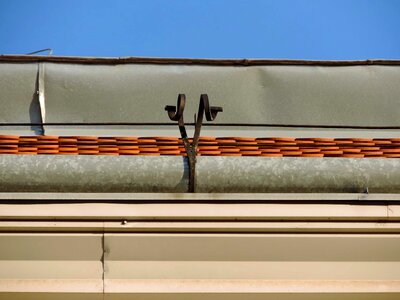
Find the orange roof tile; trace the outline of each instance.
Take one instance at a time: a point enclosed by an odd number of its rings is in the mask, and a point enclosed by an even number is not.
[[[281,157],[285,156],[296,157],[334,157],[371,158],[375,157],[386,158],[400,158],[400,138],[375,139],[367,138],[302,138],[280,137],[251,138],[245,137],[201,137],[198,144],[197,155],[218,156],[252,156]],[[69,155],[73,154],[98,155],[175,155],[187,156],[182,140],[177,137],[107,137],[85,136],[20,136],[0,135],[0,154],[26,154]]]

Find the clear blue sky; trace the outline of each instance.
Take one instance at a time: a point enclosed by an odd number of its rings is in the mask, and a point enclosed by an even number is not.
[[[240,1],[204,0],[199,1],[189,0],[86,0],[0,0],[0,54],[22,54],[48,47],[54,49],[54,55],[79,56],[131,56],[233,58],[279,58],[302,59],[362,59],[373,58],[400,59],[400,0],[278,0],[274,1],[262,0],[244,0]]]

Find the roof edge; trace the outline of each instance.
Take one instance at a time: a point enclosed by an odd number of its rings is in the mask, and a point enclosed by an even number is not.
[[[374,65],[400,65],[400,60],[371,59],[365,60],[303,60],[281,59],[214,59],[192,58],[168,58],[146,57],[89,57],[67,56],[41,56],[19,55],[0,55],[0,63],[36,63],[43,62],[62,63],[85,64],[115,65],[124,64],[133,64],[182,65],[199,65],[222,66],[252,66],[275,65],[285,65],[294,66],[298,65],[305,66],[341,66]]]

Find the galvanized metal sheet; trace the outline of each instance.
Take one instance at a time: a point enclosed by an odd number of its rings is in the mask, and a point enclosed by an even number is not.
[[[224,113],[215,122],[233,124],[248,123],[257,124],[272,123],[340,125],[362,125],[391,126],[400,125],[400,112],[397,108],[400,103],[399,94],[400,66],[358,66],[336,67],[284,66],[269,66],[245,67],[154,65],[84,65],[45,63],[46,73],[45,78],[48,122],[168,122],[169,120],[163,109],[165,104],[174,104],[179,93],[185,93],[189,101],[187,109],[188,118],[196,112],[200,94],[207,93],[210,97],[212,104],[224,107]]]
[[[229,126],[219,125],[212,123],[203,123],[201,131],[201,136],[238,137],[290,137],[307,138],[311,137],[334,138],[391,138],[400,136],[400,129],[334,129],[306,128],[302,127],[296,128],[274,127],[252,126]],[[181,136],[176,123],[169,125],[143,125],[89,126],[82,126],[72,125],[68,126],[52,125],[44,125],[46,135],[63,135],[67,136],[74,135],[117,136],[139,136],[143,137],[166,136]],[[19,133],[23,128],[22,126],[14,127],[9,126],[8,128],[2,127],[2,133],[7,134],[18,134],[22,135],[27,133]],[[188,135],[193,136],[194,131],[192,125],[186,126]],[[189,118],[192,115],[188,114]]]
[[[0,101],[2,109],[0,111],[0,123],[5,123],[9,122],[14,123],[35,123],[40,122],[40,111],[37,92],[37,84],[38,64],[33,63],[23,64],[16,64],[0,63]]]
[[[281,158],[253,157],[224,157],[198,157],[196,170],[197,186],[197,192],[211,192],[218,193],[231,192],[282,193],[310,193],[314,192],[327,193],[361,193],[367,190],[372,193],[395,193],[400,191],[400,160],[394,159],[381,159],[377,158],[365,159],[343,158],[295,158],[285,157]]]
[[[339,66],[279,65],[239,67],[232,66],[127,64],[119,65],[101,65],[41,62],[45,74],[43,80],[43,94],[46,100],[46,122],[148,122],[153,123],[170,122],[163,108],[167,104],[174,104],[178,93],[185,93],[189,101],[186,111],[187,119],[191,121],[191,117],[196,111],[200,93],[208,93],[212,104],[224,107],[225,112],[218,117],[215,123],[246,124],[285,124],[371,126],[400,126],[400,112],[397,108],[400,103],[399,94],[400,67],[379,65]],[[1,122],[33,122],[40,121],[40,110],[36,99],[38,63],[12,63],[0,62],[0,87],[2,91],[0,102],[6,108],[0,115]]]
[[[39,103],[38,86],[38,64],[32,63],[21,64],[7,63],[0,63],[0,103],[2,108],[0,112],[0,123],[41,123],[41,112]],[[1,126],[1,134],[16,134],[23,135],[42,134],[41,126]]]
[[[87,156],[83,155],[73,156],[60,155],[56,156],[37,155],[0,155],[0,177],[2,182],[0,190],[4,192],[87,192],[187,192],[187,169],[184,158],[167,156],[159,157],[137,156]]]
[[[255,157],[198,157],[196,170],[197,192],[205,193],[364,193],[367,188],[370,193],[400,193],[400,161],[396,159],[378,158],[363,159],[343,158],[277,158]],[[182,193],[188,191],[188,169],[186,158],[166,156],[155,157],[135,156],[70,156],[56,155],[52,156],[38,155],[0,155],[0,164],[1,192],[147,192]]]

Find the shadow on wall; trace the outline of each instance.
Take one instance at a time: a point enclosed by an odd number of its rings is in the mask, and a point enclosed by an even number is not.
[[[188,192],[189,188],[189,167],[188,158],[186,157],[182,157],[183,171],[183,173],[180,181],[178,182],[180,183],[176,185],[175,188],[177,190]]]
[[[32,96],[32,100],[30,104],[29,109],[30,123],[37,124],[42,123],[40,106],[39,99],[38,90],[39,92],[39,71],[38,69],[34,92]],[[32,125],[31,126],[31,130],[37,135],[43,135],[44,131],[42,126]]]

